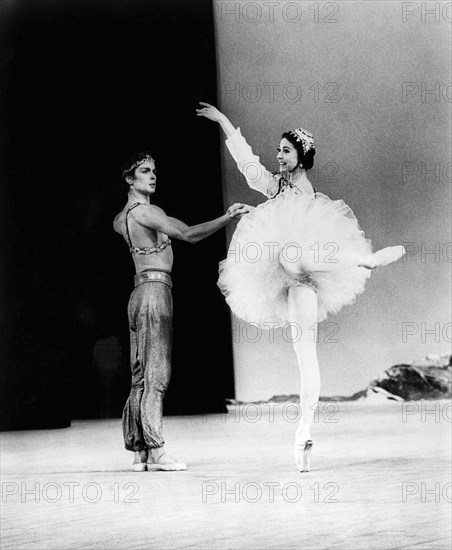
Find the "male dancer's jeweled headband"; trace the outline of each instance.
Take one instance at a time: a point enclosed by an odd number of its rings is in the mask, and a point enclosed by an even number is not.
[[[312,134],[302,128],[298,128],[290,131],[288,133],[293,135],[299,143],[301,141],[304,153],[306,153],[310,150],[315,148],[314,140]]]
[[[146,162],[150,161],[154,161],[154,160],[150,155],[146,155],[145,157],[135,162],[128,168],[124,170],[123,169],[122,176],[124,177],[134,170],[139,166]]]

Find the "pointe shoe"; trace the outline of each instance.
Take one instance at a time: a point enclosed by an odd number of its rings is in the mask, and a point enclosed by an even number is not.
[[[381,266],[385,266],[398,260],[403,257],[406,253],[405,247],[401,245],[396,245],[398,246],[393,246],[384,248],[376,252],[369,256],[367,261],[361,265],[369,269],[374,269]]]
[[[300,472],[310,472],[310,455],[313,445],[313,441],[310,439],[307,440],[302,442],[295,442],[294,455],[295,453],[295,461]]]
[[[146,463],[148,471],[180,471],[187,470],[187,466],[185,463],[177,461],[165,453],[161,455],[154,461],[149,461]]]
[[[142,462],[138,463],[134,463],[132,466],[132,470],[135,472],[142,472],[146,471],[147,467],[146,466],[146,462]]]

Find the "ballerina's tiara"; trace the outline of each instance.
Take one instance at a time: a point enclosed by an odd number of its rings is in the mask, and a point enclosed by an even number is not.
[[[129,168],[125,169],[122,173],[123,177],[130,173],[131,172],[136,168],[146,162],[150,161],[154,161],[154,160],[150,155],[146,155],[145,157],[133,163]]]
[[[307,153],[310,149],[314,149],[315,147],[313,136],[310,132],[307,131],[302,128],[298,128],[290,131],[288,133],[293,135],[299,143],[301,141],[304,153]]]

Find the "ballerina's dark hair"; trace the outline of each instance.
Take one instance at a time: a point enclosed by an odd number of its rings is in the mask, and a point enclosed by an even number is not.
[[[293,134],[286,132],[282,134],[282,139],[285,138],[294,146],[297,152],[298,156],[298,162],[302,164],[304,169],[308,170],[312,168],[314,164],[315,149],[314,147],[309,150],[305,153],[303,149],[301,141],[297,141],[297,140]]]

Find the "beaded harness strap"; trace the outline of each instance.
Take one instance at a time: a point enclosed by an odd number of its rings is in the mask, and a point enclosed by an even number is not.
[[[144,248],[134,247],[132,244],[128,224],[128,216],[129,212],[138,206],[145,204],[139,202],[134,204],[127,210],[126,217],[126,230],[129,243],[129,249],[132,254],[149,255],[156,252],[159,252],[171,245],[171,241],[172,240],[168,239],[159,244],[154,247]]]

